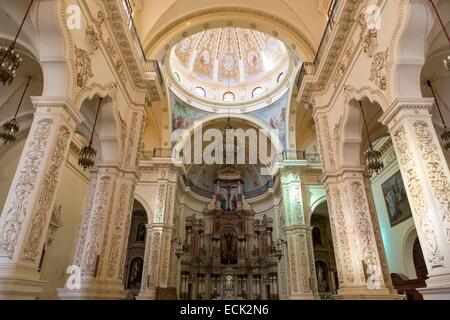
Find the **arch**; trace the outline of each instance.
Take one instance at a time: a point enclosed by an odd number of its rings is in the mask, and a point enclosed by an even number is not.
[[[127,277],[126,288],[129,289],[140,289],[143,275],[143,258],[138,256],[131,259],[129,264],[129,268]]]
[[[359,167],[363,162],[363,147],[368,147],[369,143],[361,110],[360,101],[362,102],[372,144],[378,139],[388,135],[387,128],[380,123],[377,118],[374,125],[370,123],[370,114],[374,117],[382,115],[383,110],[378,101],[384,101],[379,95],[375,94],[367,98],[366,94],[362,91],[356,95],[351,100],[346,103],[342,120],[341,135],[341,141],[338,142],[339,148],[338,158],[341,166],[354,166]]]
[[[344,87],[346,99],[346,102],[352,100],[361,101],[366,99],[372,103],[376,103],[380,106],[383,111],[387,111],[389,104],[387,97],[378,89],[368,86],[364,86],[359,89],[349,85]]]
[[[136,192],[135,192],[134,196],[134,200],[138,202],[144,209],[145,210],[147,215],[147,219],[148,223],[152,222],[153,220],[153,213],[149,206],[147,202],[141,195]]]
[[[418,236],[417,233],[416,227],[413,225],[406,231],[403,242],[403,256],[402,258],[405,269],[408,275],[412,276],[416,275],[416,272],[414,267],[413,254],[414,243]]]
[[[398,98],[422,98],[420,83],[420,72],[425,62],[426,50],[426,40],[432,29],[435,19],[427,1],[417,0],[403,1],[401,8],[400,19],[401,23],[397,31],[397,36],[394,36],[390,51],[390,55],[392,58],[392,68],[389,68],[391,74],[388,78],[388,87],[391,91],[391,96]],[[393,79],[391,84],[389,79]]]
[[[206,98],[207,94],[206,95],[206,90],[202,87],[199,86],[195,88],[195,93],[199,96],[203,98]]]
[[[275,152],[273,153],[276,157],[275,162],[280,159],[280,157],[283,153],[283,145],[280,139],[277,135],[271,133],[269,129],[266,124],[252,116],[239,114],[233,114],[231,118],[233,119],[244,120],[248,124],[253,127],[257,129],[265,130],[265,136],[271,143],[271,147],[275,148]],[[180,131],[174,133],[172,136],[176,143],[172,150],[172,157],[179,160],[178,156],[192,137],[198,132],[200,132],[200,128],[194,123],[189,128],[180,130]],[[214,121],[221,120],[228,120],[229,115],[223,114],[215,114],[217,115],[207,116],[202,118],[198,120],[202,125],[202,129],[210,123]],[[278,168],[275,168],[273,174],[276,174]],[[274,163],[271,164],[274,166]]]
[[[163,60],[173,46],[184,38],[205,30],[215,28],[229,27],[248,28],[276,36],[290,48],[304,61],[313,61],[315,54],[315,45],[308,38],[305,33],[281,18],[270,13],[254,9],[243,7],[220,7],[195,11],[180,18],[167,25],[155,33],[149,33],[144,39],[144,48],[150,59]],[[189,21],[188,25],[185,21]]]
[[[225,92],[223,96],[223,101],[226,102],[234,102],[235,100],[235,94],[233,92],[227,91],[229,92]]]
[[[347,103],[346,106],[343,117],[342,132],[342,139],[340,143],[340,148],[339,161],[342,166],[359,166],[361,165],[359,156],[354,156],[360,154],[362,141],[362,116],[359,105],[358,100],[353,99]]]
[[[85,118],[85,121],[77,127],[78,131],[85,137],[89,137],[91,134],[98,105],[98,99],[103,98],[101,109],[96,129],[95,130],[94,142],[100,152],[100,154],[96,157],[103,162],[113,163],[117,164],[121,162],[123,153],[123,143],[121,143],[121,125],[115,101],[111,96],[107,95],[102,96],[100,92],[100,96],[93,94],[83,101],[79,110]]]
[[[37,32],[37,36],[39,40],[38,56],[43,71],[44,81],[43,96],[56,97],[72,96],[74,84],[74,73],[71,67],[70,59],[66,57],[66,52],[71,52],[69,44],[69,37],[65,32],[63,21],[67,21],[59,15],[67,9],[61,1],[51,0],[43,0],[36,2],[35,9],[32,13],[32,21]],[[49,12],[54,12],[57,14],[49,14]]]
[[[327,198],[327,197],[328,196],[324,195],[315,200],[311,205],[308,213],[307,213],[305,217],[305,221],[308,226],[311,226],[311,221],[312,217],[315,213],[315,212],[319,207],[320,206],[324,204],[328,205]]]
[[[262,86],[261,88],[260,86],[255,88],[254,88],[252,92],[252,97],[254,98],[260,96],[263,92]]]

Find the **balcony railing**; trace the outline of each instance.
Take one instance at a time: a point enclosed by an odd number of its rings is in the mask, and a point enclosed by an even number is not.
[[[130,33],[131,38],[137,50],[138,54],[145,71],[148,72],[155,72],[158,78],[160,85],[164,84],[163,83],[163,79],[161,71],[159,65],[158,61],[154,60],[148,60],[145,53],[139,34],[137,30],[133,15],[132,9],[131,9],[128,0],[122,0],[124,10],[127,17],[127,23],[128,29]]]
[[[313,62],[304,62],[300,70],[296,83],[297,91],[300,91],[301,85],[305,76],[308,75],[314,74],[321,62],[326,51],[326,44],[328,44],[333,32],[333,29],[336,22],[335,18],[336,18],[337,9],[339,8],[339,5],[342,0],[335,0],[331,2],[329,9],[328,16],[329,17],[316,54],[315,58]]]

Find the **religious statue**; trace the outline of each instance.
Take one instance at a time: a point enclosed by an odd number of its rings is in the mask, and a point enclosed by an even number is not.
[[[317,272],[317,276],[318,286],[319,292],[327,292],[328,290],[328,285],[326,279],[325,280],[324,270],[321,264],[318,264],[316,268]]]
[[[222,195],[220,201],[221,205],[221,209],[225,211],[226,209],[226,200]]]
[[[235,195],[234,195],[232,199],[232,211],[238,210],[237,209],[237,199]]]

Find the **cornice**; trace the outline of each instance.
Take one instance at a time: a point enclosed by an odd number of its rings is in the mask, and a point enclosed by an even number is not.
[[[425,110],[429,113],[435,101],[434,98],[401,98],[395,100],[383,114],[378,121],[384,125],[389,126],[394,119],[398,116],[401,111],[406,110],[418,111],[419,110]]]
[[[83,116],[80,112],[76,110],[71,102],[68,98],[64,97],[52,97],[36,96],[32,96],[31,99],[34,108],[60,108],[64,110],[76,124],[80,124],[85,120]]]
[[[328,46],[328,50],[323,54],[324,58],[322,62],[317,66],[311,67],[307,75],[308,78],[304,79],[303,89],[300,89],[298,100],[304,103],[310,103],[313,92],[323,91],[326,88],[327,84],[331,82],[333,78],[331,75],[337,64],[338,59],[345,48],[345,44],[351,35],[349,31],[354,23],[356,23],[356,17],[360,7],[364,2],[360,0],[346,0],[339,18],[338,24],[336,24],[337,29],[333,34],[329,35],[332,39]],[[316,72],[310,72],[317,68]]]
[[[178,19],[168,25],[158,32],[144,45],[146,52],[150,51],[162,38],[182,24],[187,21],[206,16],[217,14],[225,15],[230,17],[234,17],[239,14],[244,15],[254,15],[281,26],[288,30],[292,33],[305,44],[309,51],[314,52],[315,45],[306,37],[302,31],[283,19],[264,11],[241,7],[217,7],[198,11]]]

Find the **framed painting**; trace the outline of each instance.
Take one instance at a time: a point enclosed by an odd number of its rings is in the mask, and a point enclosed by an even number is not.
[[[411,217],[412,217],[411,209],[408,201],[406,192],[401,175],[400,171],[399,171],[382,184],[382,190],[390,223],[391,227],[393,227],[397,225]]]

